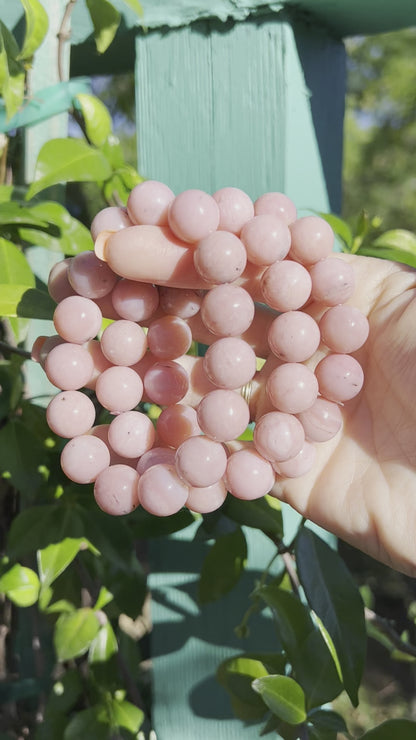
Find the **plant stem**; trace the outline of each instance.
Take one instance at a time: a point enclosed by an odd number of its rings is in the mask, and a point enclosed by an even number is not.
[[[12,353],[22,357],[26,359],[32,359],[30,352],[6,343],[7,342],[0,341],[0,352]]]
[[[402,652],[411,656],[416,657],[416,647],[402,640],[390,622],[386,619],[381,617],[367,607],[365,609],[365,617],[366,621],[372,624],[383,634],[388,637],[394,647]]]
[[[70,19],[77,0],[68,0],[59,30],[57,35],[58,41],[58,60],[57,58],[58,67],[59,81],[66,81],[66,76],[64,71],[63,54],[65,44],[69,39],[71,34],[70,27]]]

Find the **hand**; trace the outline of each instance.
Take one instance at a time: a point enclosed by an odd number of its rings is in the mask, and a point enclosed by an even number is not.
[[[302,515],[377,559],[410,575],[416,575],[416,399],[414,393],[416,378],[416,335],[415,326],[416,306],[416,272],[408,267],[377,259],[341,254],[342,259],[352,263],[356,276],[356,290],[351,302],[369,318],[370,332],[368,343],[355,355],[363,367],[365,378],[364,388],[355,399],[346,403],[343,410],[344,422],[342,429],[332,441],[317,444],[317,460],[311,473],[296,479],[279,479],[272,493],[293,507]],[[167,263],[166,244],[159,255],[157,246],[146,253],[145,266],[134,264],[135,278],[185,288],[199,288],[189,254],[169,253],[171,273],[158,278],[161,262]],[[257,419],[270,408],[265,391],[265,381],[273,366],[274,358],[269,358],[254,380],[250,406],[253,420]],[[259,356],[267,357],[266,332],[273,315],[259,306],[253,323],[244,338],[251,342]],[[207,343],[215,340],[197,318],[190,320],[195,339]],[[258,299],[257,287],[260,271],[243,274],[240,282]],[[313,315],[321,309],[312,303],[307,310]],[[314,367],[322,355],[318,353],[308,364]],[[198,402],[198,394],[193,394],[191,402]]]

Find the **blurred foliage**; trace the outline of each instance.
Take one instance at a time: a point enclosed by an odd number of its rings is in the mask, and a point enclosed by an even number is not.
[[[416,28],[367,37],[354,38],[347,41],[348,65],[348,88],[345,123],[344,152],[344,188],[343,217],[350,223],[360,211],[364,205],[370,214],[382,216],[384,230],[398,228],[416,231],[416,212],[414,206],[416,195],[416,161],[412,155],[416,148]]]

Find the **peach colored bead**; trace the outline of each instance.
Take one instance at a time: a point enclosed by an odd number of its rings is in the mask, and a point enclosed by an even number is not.
[[[176,196],[169,206],[168,215],[168,222],[171,229],[176,236],[186,242],[195,243],[204,238],[217,229],[219,222],[220,215],[217,203],[212,196],[201,190],[195,189],[190,189],[183,192]]]
[[[314,300],[321,302],[328,306],[332,306],[345,303],[353,294],[355,287],[355,277],[353,267],[349,264],[338,258],[324,259],[310,268],[310,273],[312,281],[312,289],[311,294]]]
[[[46,358],[44,367],[46,375],[51,383],[62,390],[77,390],[85,386],[92,377],[94,368],[91,356],[85,348],[77,344],[67,343],[62,343],[54,347],[48,354]]]
[[[169,447],[153,447],[143,454],[138,461],[136,466],[137,472],[141,475],[149,468],[159,464],[166,464],[171,466],[175,466],[175,457],[176,451]]]
[[[298,418],[302,424],[305,434],[307,440],[313,442],[326,442],[336,436],[342,426],[342,415],[340,407],[336,404],[323,398],[318,397],[312,407],[306,411],[298,414]]]
[[[112,303],[114,308],[120,317],[127,320],[138,322],[143,321],[151,317],[158,307],[159,303],[159,293],[157,287],[149,283],[144,283],[137,281],[129,280],[124,278],[119,281],[112,291]]]
[[[368,338],[369,330],[369,324],[368,320],[361,311],[354,307],[349,305],[337,305],[327,310],[323,315],[319,323],[322,341],[334,352],[343,353],[349,353],[354,352],[360,348]]]
[[[268,214],[274,215],[280,217],[289,225],[297,219],[297,211],[295,205],[291,199],[283,193],[277,192],[271,192],[261,195],[255,202],[254,207],[255,215]]]
[[[173,191],[166,185],[160,182],[152,180],[147,180],[135,186],[130,193],[127,203],[127,210],[130,218],[133,223],[137,224],[166,226],[168,223],[168,209],[175,197]]]
[[[63,391],[55,396],[50,402],[46,411],[46,418],[48,425],[53,432],[59,436],[66,438],[70,438],[87,433],[89,429],[93,426],[95,418],[95,410],[94,405],[90,399],[83,393],[79,391]]]
[[[251,198],[243,191],[234,187],[224,187],[213,194],[214,199],[218,205],[220,214],[220,218],[218,228],[235,234],[238,236],[244,224],[254,216],[254,207]]]
[[[231,284],[225,284],[214,287],[206,294],[201,305],[201,318],[206,327],[214,334],[221,336],[237,336],[245,332],[249,327],[253,321],[255,309],[253,300],[250,295],[244,288]]]
[[[326,221],[318,216],[308,216],[298,219],[290,225],[291,239],[291,246],[289,254],[289,258],[296,260],[305,265],[311,265],[325,258],[332,252],[334,244],[334,234],[332,229]]]
[[[220,388],[231,389],[236,389],[242,387],[254,377],[256,370],[256,356],[254,351],[247,342],[238,337],[225,337],[217,340],[211,344],[206,353],[203,360],[204,369],[210,380]]]
[[[243,272],[246,266],[247,260],[246,250],[241,240],[235,235],[229,232],[217,230],[199,241],[194,252],[194,264],[197,271],[203,279],[210,283],[219,284],[232,282],[238,278]]]
[[[271,351],[279,358],[288,362],[302,362],[310,358],[315,352],[319,346],[320,342],[320,335],[319,328],[315,320],[307,314],[301,311],[288,311],[280,315],[274,319],[269,329],[268,336],[268,340]]]
[[[287,311],[299,309],[306,303],[310,296],[312,287],[312,281],[309,273],[305,267],[299,263],[288,259],[283,261],[274,263],[264,273],[261,280],[261,290],[266,303],[272,308],[278,311]]]
[[[145,354],[147,349],[147,340],[146,335],[142,328],[134,322],[121,319],[107,326],[102,335],[101,340],[101,349],[106,358],[115,365],[125,366],[129,366],[133,365],[141,360]]]
[[[197,410],[197,417],[199,425],[204,433],[209,437],[219,442],[223,442],[230,441],[238,437],[244,432],[248,425],[250,420],[250,414],[248,405],[241,395],[232,390],[217,389],[205,395],[198,405]]]
[[[77,295],[64,298],[57,306],[54,312],[53,320],[56,331],[60,336],[68,342],[82,344],[96,336],[101,328],[102,316],[101,312],[97,305],[90,299]]]
[[[159,290],[160,298],[160,306],[165,313],[178,316],[183,319],[190,318],[198,313],[200,309],[202,301],[202,296],[193,290],[185,289],[161,287]]]
[[[173,360],[178,358],[187,353],[192,343],[192,333],[190,328],[184,320],[177,316],[165,316],[150,323],[147,334],[147,341],[149,349],[155,357],[160,360]]]
[[[316,449],[314,445],[306,441],[300,451],[295,457],[283,462],[273,464],[274,470],[281,476],[289,478],[297,478],[310,472],[314,465],[316,457]]]
[[[187,438],[176,451],[176,469],[179,475],[191,486],[200,487],[204,487],[212,485],[218,482],[224,474],[227,462],[227,457],[224,448],[220,443],[202,436]]]
[[[315,369],[315,373],[319,384],[320,393],[329,400],[340,402],[348,401],[355,397],[360,391],[363,385],[364,379],[364,375],[361,366],[355,358],[347,354],[330,354],[319,362]]]
[[[261,497],[268,493],[272,488],[275,482],[275,476],[271,463],[254,450],[242,449],[231,454],[228,460],[225,478],[228,489],[236,498],[247,500],[253,500]]]
[[[185,505],[189,509],[197,513],[204,514],[212,512],[217,510],[221,507],[225,500],[227,495],[227,489],[222,479],[216,483],[210,486],[197,488],[198,487],[189,487],[189,494]]]
[[[117,516],[125,515],[131,513],[139,504],[137,485],[138,487],[139,476],[136,470],[130,466],[117,464],[109,467],[100,473],[95,481],[94,490],[94,495],[96,502],[101,509],[110,515]]]
[[[171,447],[179,447],[185,439],[201,434],[201,429],[198,423],[196,410],[190,406],[182,404],[175,404],[164,409],[158,418],[156,424],[157,433],[161,441]]]
[[[288,227],[283,219],[273,215],[262,214],[256,216],[244,225],[240,237],[247,251],[247,259],[252,263],[261,266],[270,265],[279,260],[283,260],[289,252],[291,241],[291,235]]]
[[[91,435],[82,435],[71,439],[65,446],[61,454],[60,461],[61,467],[66,476],[75,483],[85,484],[94,482],[100,473],[110,466],[110,454],[108,448],[104,442],[98,438]]]
[[[169,516],[178,512],[186,503],[189,493],[189,487],[178,475],[174,466],[165,464],[157,464],[147,469],[139,479],[138,488],[138,494],[140,502],[144,509],[155,516]]]
[[[92,239],[95,241],[99,233],[103,231],[118,231],[132,225],[132,223],[125,208],[111,206],[101,210],[94,218],[90,227]]]
[[[255,427],[253,436],[254,444],[258,452],[265,458],[270,461],[277,462],[281,462],[291,458],[299,453],[304,443],[305,437],[304,431],[302,425],[296,417],[290,414],[276,411],[267,413],[258,420]]]
[[[306,410],[312,406],[318,395],[318,382],[312,370],[300,363],[284,363],[273,370],[267,380],[266,389],[269,398],[273,406],[277,409],[284,412],[295,414]]]
[[[187,392],[189,387],[189,378],[186,370],[174,361],[157,362],[147,370],[144,376],[143,380],[146,396],[155,403],[162,406],[168,406],[180,402]]]
[[[51,268],[48,279],[48,290],[50,295],[57,304],[65,298],[76,294],[76,292],[70,283],[68,277],[68,268],[73,258],[67,258],[58,262]]]

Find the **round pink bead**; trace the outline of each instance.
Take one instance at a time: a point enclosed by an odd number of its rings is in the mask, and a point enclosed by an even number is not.
[[[369,322],[362,312],[353,306],[345,305],[337,305],[327,310],[322,317],[319,323],[322,341],[334,352],[343,353],[349,353],[354,352],[360,348],[366,341],[369,333]]]
[[[218,205],[212,196],[201,190],[193,189],[187,190],[176,196],[170,205],[168,212],[168,218],[169,226],[176,236],[186,242],[197,242],[204,238],[217,229],[219,222],[220,215]]]
[[[67,258],[58,262],[51,268],[48,279],[48,290],[50,295],[55,302],[58,303],[67,297],[75,295],[75,291],[69,281],[68,276],[68,268],[73,258]]]
[[[147,340],[146,335],[141,327],[132,321],[121,319],[109,325],[104,331],[101,338],[101,348],[104,355],[107,359],[115,365],[130,366],[138,362],[145,355],[147,348]]]
[[[342,414],[340,408],[337,404],[322,398],[318,397],[312,407],[306,411],[298,414],[298,418],[302,424],[307,440],[314,442],[325,442],[335,437],[342,426]]]
[[[111,424],[101,424],[90,429],[88,433],[101,440],[108,448],[110,455],[110,465],[114,465],[118,464],[127,465],[136,469],[138,462],[138,458],[128,458],[115,452],[110,445],[108,438],[108,432]]]
[[[326,221],[318,216],[308,216],[298,219],[290,225],[291,239],[290,258],[300,262],[305,265],[311,265],[326,257],[332,252],[334,244],[334,234],[332,229]]]
[[[138,493],[140,502],[144,509],[155,516],[170,516],[178,512],[186,503],[189,493],[189,488],[184,481],[179,478],[174,466],[165,464],[157,464],[147,469],[140,478],[138,488]]]
[[[254,377],[256,370],[256,356],[254,351],[247,342],[238,337],[225,337],[215,341],[208,349],[204,357],[203,363],[204,369],[210,380],[220,388],[229,389],[234,389],[242,387]]]
[[[145,372],[143,381],[146,395],[155,403],[162,406],[168,406],[177,403],[182,400],[188,391],[189,385],[189,379],[187,371],[174,361],[157,362]]]
[[[111,362],[102,353],[100,340],[91,340],[84,346],[90,355],[93,363],[93,371],[92,375],[87,383],[84,386],[95,391],[96,382],[100,374],[112,366]]]
[[[254,218],[245,224],[241,232],[241,239],[245,246],[247,253],[247,257],[250,262],[257,265],[270,265],[278,260],[283,260],[289,252],[291,241],[291,237],[289,229],[287,225],[283,219],[273,215],[264,214],[255,216]]]
[[[185,289],[161,287],[159,288],[160,298],[160,306],[166,314],[178,316],[183,319],[190,318],[198,313],[200,309],[202,300],[202,296],[195,291],[189,289]]]
[[[45,361],[45,372],[50,382],[62,390],[77,390],[85,386],[92,377],[94,368],[92,357],[86,349],[78,344],[63,343],[54,347],[48,354]]]
[[[39,361],[43,369],[48,355],[54,347],[58,346],[65,343],[65,340],[58,335],[54,335],[45,338],[39,350]]]
[[[278,474],[284,477],[290,478],[294,478],[302,476],[310,472],[314,465],[316,458],[316,449],[314,445],[306,441],[300,451],[295,457],[284,462],[274,464],[273,467]]]
[[[280,315],[274,319],[270,327],[268,335],[268,340],[271,351],[279,358],[288,362],[302,362],[310,358],[316,351],[320,343],[320,335],[319,328],[315,320],[307,314],[301,311],[289,311]]]
[[[246,222],[254,217],[254,207],[251,198],[243,191],[237,188],[231,187],[226,187],[214,192],[213,197],[219,206],[220,218],[218,228],[238,235]]]
[[[310,273],[312,281],[312,296],[315,300],[323,303],[329,306],[333,306],[344,303],[352,296],[355,288],[355,280],[354,271],[351,265],[338,258],[324,259],[310,268]]]
[[[204,324],[212,333],[221,336],[237,336],[243,333],[248,329],[252,322],[254,317],[255,308],[253,300],[248,292],[244,289],[238,286],[231,284],[224,284],[212,288],[206,295],[203,300],[201,307],[201,317]]]
[[[160,360],[173,360],[178,358],[187,353],[192,343],[192,333],[190,328],[184,320],[177,316],[165,316],[152,322],[149,326],[147,336],[148,346],[154,357]]]
[[[87,433],[89,429],[93,426],[95,418],[95,410],[93,402],[83,393],[79,391],[63,391],[55,396],[50,402],[46,411],[46,418],[48,425],[53,432],[59,436],[66,438],[70,438]]]
[[[188,498],[186,502],[186,507],[192,511],[202,514],[209,513],[217,510],[221,507],[225,500],[227,495],[227,490],[223,481],[219,480],[218,482],[210,486],[197,488],[198,487],[190,487]]]
[[[114,413],[118,413],[134,409],[141,400],[143,393],[143,383],[139,375],[131,367],[117,366],[113,366],[101,373],[96,382],[95,392],[98,400],[103,407]]]
[[[235,234],[225,231],[216,231],[199,241],[194,252],[194,264],[197,271],[202,278],[208,282],[219,284],[232,282],[242,274],[246,266],[247,260],[246,250],[241,240]]]
[[[117,276],[106,263],[99,259],[93,251],[85,251],[75,256],[71,261],[68,267],[68,279],[72,287],[78,294],[90,299],[100,298],[110,293],[118,280]]]
[[[124,319],[137,322],[143,321],[151,317],[158,307],[159,303],[159,293],[157,287],[151,284],[125,279],[121,279],[112,291],[112,303],[119,316]]]
[[[95,337],[101,328],[102,316],[101,312],[97,305],[90,299],[78,295],[67,297],[60,302],[55,309],[53,319],[55,328],[58,334],[68,342],[82,344]]]
[[[102,471],[109,467],[110,463],[110,454],[107,446],[98,438],[91,435],[83,435],[71,439],[65,446],[61,454],[60,462],[62,470],[69,479],[76,483],[83,484],[92,483]]]
[[[175,404],[164,409],[157,420],[156,427],[158,436],[163,443],[175,448],[179,447],[182,442],[192,436],[196,436],[202,433],[198,423],[196,410],[190,406],[179,404]]]
[[[266,390],[269,398],[273,406],[280,411],[296,414],[311,407],[315,401],[318,395],[318,382],[314,373],[309,368],[302,364],[298,363],[285,363],[274,369],[271,373],[266,384]]]
[[[149,468],[159,464],[166,464],[171,466],[175,466],[175,450],[168,447],[152,447],[139,458],[136,469],[140,476]]]
[[[199,425],[204,433],[209,437],[219,442],[223,442],[230,441],[238,437],[244,432],[248,425],[250,420],[250,414],[248,405],[241,395],[232,390],[226,390],[218,389],[206,394],[197,407],[197,416]]]
[[[331,401],[342,402],[352,399],[359,393],[363,385],[364,379],[364,375],[361,366],[355,358],[347,354],[330,354],[319,362],[315,369],[315,373],[319,384],[320,393],[326,398]]]
[[[254,450],[242,449],[231,454],[228,460],[225,477],[227,486],[232,495],[240,499],[249,500],[253,500],[261,497],[267,494],[272,488],[275,482],[275,476],[271,463]]]
[[[167,226],[168,222],[168,209],[175,197],[173,191],[166,185],[160,182],[151,180],[147,180],[135,186],[130,193],[127,203],[127,210],[132,222],[135,224]]]
[[[261,282],[261,289],[265,302],[272,308],[280,312],[299,309],[306,303],[310,296],[312,285],[312,281],[309,273],[304,266],[295,261],[286,259],[286,260],[273,264],[264,272]]]
[[[227,461],[227,457],[224,448],[220,443],[202,436],[195,436],[187,439],[181,444],[176,453],[176,468],[179,475],[191,486],[200,487],[204,487],[212,485],[216,483],[221,479],[225,472]]]
[[[288,196],[279,192],[270,192],[262,195],[255,201],[254,207],[255,215],[269,214],[277,216],[282,219],[289,225],[297,219],[297,211],[295,206]]]
[[[139,505],[138,492],[138,486],[139,476],[135,469],[127,465],[117,464],[109,467],[98,475],[94,487],[94,495],[96,502],[101,509],[107,513],[114,516],[119,516],[129,514]]]
[[[132,222],[129,217],[125,208],[111,206],[101,210],[94,218],[90,227],[92,239],[96,240],[100,232],[107,231],[118,231],[132,225]]]
[[[299,453],[304,443],[305,437],[304,431],[302,425],[297,418],[293,415],[276,411],[267,413],[260,418],[255,427],[254,432],[254,444],[258,452],[269,461],[278,462],[284,461],[293,457]]]
[[[108,440],[113,450],[118,454],[128,458],[138,458],[150,449],[153,445],[155,438],[155,430],[151,421],[147,415],[140,412],[131,410],[117,415],[110,424],[108,432]]]
[[[94,303],[98,306],[104,318],[112,320],[117,320],[122,317],[118,314],[113,305],[112,298],[113,290],[112,292],[100,298],[93,299]]]

